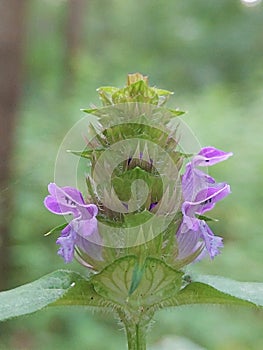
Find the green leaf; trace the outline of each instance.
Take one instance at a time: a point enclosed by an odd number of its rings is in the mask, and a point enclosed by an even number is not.
[[[184,111],[177,109],[168,109],[169,112],[175,116],[179,116],[185,114],[185,111]]]
[[[52,306],[56,306],[69,305],[74,306],[79,305],[91,307],[104,307],[104,308],[109,306],[109,302],[106,302],[104,298],[97,294],[92,283],[88,280],[85,279],[79,275],[76,281],[74,286],[72,285],[70,289],[60,298],[50,305]]]
[[[115,261],[110,265],[108,266],[98,274],[92,277],[92,282],[97,293],[105,298],[114,302],[121,305],[125,304],[128,297],[131,284],[132,276],[134,268],[137,263],[137,258],[134,256],[126,256]]]
[[[96,115],[97,110],[98,112],[98,108],[93,108],[91,109],[79,109],[83,112],[89,114],[95,114]]]
[[[150,257],[145,258],[143,274],[139,273],[139,284],[137,278],[134,283],[134,271],[138,265],[138,261],[136,256],[127,256],[117,260],[113,263],[105,268],[102,272],[92,277],[92,282],[97,293],[103,297],[119,305],[134,309],[135,311],[139,307],[150,307],[161,302],[179,290],[181,286],[182,277],[182,273],[175,270],[170,267],[162,261],[158,259]]]
[[[226,304],[250,306],[263,306],[263,283],[249,282],[241,282],[218,276],[200,275],[194,275],[184,278],[190,283],[178,293],[168,300],[163,303],[161,307],[167,307],[184,305],[189,304]]]
[[[197,218],[201,220],[203,220],[207,222],[211,221],[216,222],[219,220],[217,219],[215,219],[207,216],[201,215],[196,215]]]
[[[63,270],[58,270],[43,277],[35,281],[8,291],[0,292],[0,320],[2,321],[10,318],[32,313],[42,309],[49,305],[75,305],[98,306],[102,306],[103,302],[102,298],[95,292],[91,283],[75,272]]]
[[[128,294],[130,296],[136,290],[140,283],[142,279],[144,272],[144,264],[142,267],[141,265],[137,263],[135,266],[132,276],[132,279],[130,287]]]
[[[193,277],[194,281],[204,283],[209,285],[222,292],[226,293],[230,295],[254,304],[258,306],[263,306],[263,283],[255,282],[242,282],[233,280],[223,277],[219,276],[207,275],[198,275]]]
[[[97,158],[105,151],[105,148],[100,148],[96,149],[88,149],[83,151],[79,151],[67,150],[67,152],[71,153],[80,157],[86,158],[92,160],[94,157]]]
[[[104,106],[111,105],[112,103],[112,95],[119,90],[118,88],[109,86],[105,86],[107,87],[101,87],[97,89],[100,98]]]
[[[48,232],[43,235],[46,236],[47,236],[54,233],[61,232],[68,224],[69,223],[65,223],[60,225],[59,225],[55,227]]]

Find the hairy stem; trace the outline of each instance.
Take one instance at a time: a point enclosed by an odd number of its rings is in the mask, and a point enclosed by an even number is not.
[[[146,350],[146,336],[149,324],[152,318],[148,315],[142,315],[145,317],[138,317],[138,315],[135,316],[137,317],[132,317],[132,315],[124,313],[125,312],[119,312],[119,315],[121,320],[125,327],[127,339],[128,346],[128,350]]]

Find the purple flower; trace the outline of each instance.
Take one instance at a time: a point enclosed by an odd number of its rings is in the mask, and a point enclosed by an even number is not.
[[[208,254],[212,258],[213,258],[220,253],[219,248],[223,247],[222,238],[215,236],[205,221],[197,218],[196,214],[200,215],[212,209],[216,203],[226,197],[230,192],[230,188],[228,184],[220,183],[222,184],[217,184],[206,191],[204,190],[200,191],[193,202],[189,202],[185,201],[182,206],[183,219],[181,224],[177,233],[177,239],[179,250],[179,254],[178,258],[181,259],[192,254],[202,246],[203,249],[197,260],[199,260]]]
[[[187,216],[192,216],[194,212],[195,213],[201,215],[208,211],[212,210],[217,202],[221,200],[227,196],[231,191],[230,192],[230,187],[228,184],[224,183],[216,183],[218,184],[213,184],[213,186],[207,188],[200,191],[199,191],[194,200],[195,201],[189,202],[191,201],[185,201],[182,206],[182,210],[183,214]]]
[[[218,163],[227,159],[234,154],[231,152],[225,152],[223,151],[210,146],[211,147],[206,147],[202,148],[198,155],[193,158],[193,162],[195,166],[210,166]]]
[[[190,229],[182,223],[177,233],[177,241],[179,249],[178,259],[183,259],[195,253],[198,249],[202,248],[202,250],[198,257],[195,260],[196,262],[209,255],[212,260],[221,251],[218,249],[223,247],[222,238],[214,235],[212,231],[204,220],[200,220],[196,219],[195,226],[195,230]]]
[[[212,259],[221,252],[219,249],[223,247],[222,238],[214,235],[210,228],[204,220],[200,220],[196,215],[203,215],[204,213],[213,209],[216,203],[224,198],[231,192],[229,184],[223,183],[218,183],[209,175],[196,168],[198,166],[213,165],[226,159],[232,155],[232,153],[227,153],[212,147],[204,147],[197,155],[193,157],[192,161],[186,165],[186,169],[182,179],[182,187],[184,200],[182,207],[183,220],[176,234],[178,243],[179,253],[178,258],[182,259],[196,252],[198,249],[203,248],[201,253],[196,260],[201,260],[204,256],[209,255]]]
[[[68,263],[72,261],[74,256],[74,247],[77,246],[84,252],[97,260],[101,260],[100,249],[99,245],[101,242],[97,227],[97,221],[96,216],[98,212],[97,206],[93,204],[86,204],[81,193],[77,189],[69,187],[59,187],[54,183],[50,183],[48,189],[50,194],[44,199],[44,204],[48,210],[55,214],[61,215],[65,215],[69,214],[73,215],[73,219],[69,223],[62,231],[61,234],[56,243],[60,245],[58,252],[59,255],[63,257],[65,262]]]
[[[185,200],[191,200],[200,191],[207,188],[215,183],[215,179],[197,168],[197,166],[204,167],[213,165],[218,163],[229,158],[234,153],[230,152],[225,152],[217,149],[213,147],[206,147],[201,149],[201,150],[197,155],[193,157],[192,161],[187,164],[184,175],[182,177],[182,182],[183,196]]]

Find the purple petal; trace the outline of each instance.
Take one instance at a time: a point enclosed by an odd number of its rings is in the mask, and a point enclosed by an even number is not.
[[[182,259],[192,254],[203,245],[205,247],[195,261],[199,261],[208,255],[212,259],[221,252],[219,249],[223,247],[222,238],[214,235],[212,231],[206,223],[206,222],[202,220],[196,219],[197,230],[188,229],[183,221],[176,235],[177,242],[178,246],[178,259]]]
[[[228,184],[222,183],[214,187],[209,187],[208,189],[200,191],[197,195],[195,201],[195,205],[197,205],[196,213],[201,214],[213,209],[216,203],[224,198],[231,193],[230,187]]]
[[[84,237],[85,238],[89,236],[95,231],[97,230],[97,220],[94,216],[92,219],[84,220],[75,219],[71,221],[71,225],[76,233],[80,236]]]
[[[216,181],[213,178],[195,167],[200,166],[207,166],[213,165],[228,158],[233,154],[230,152],[225,152],[217,149],[213,147],[206,147],[201,149],[201,151],[186,165],[185,172],[182,177],[182,187],[184,199],[191,202],[198,192],[210,186]]]
[[[70,224],[63,229],[63,230],[60,237],[57,239],[56,243],[60,245],[60,247],[57,254],[64,258],[65,263],[68,263],[72,261],[74,257],[74,248],[76,240],[76,234],[72,228]]]
[[[200,166],[209,166],[227,159],[232,156],[231,152],[225,152],[212,147],[205,147],[193,158],[191,162],[186,165],[185,172],[182,177],[182,186],[183,196],[185,201],[182,206],[183,220],[177,233],[177,237],[179,252],[179,257],[189,255],[195,251],[193,250],[199,248],[202,241],[204,245],[204,249],[197,259],[198,260],[202,259],[205,255],[209,255],[211,259],[220,253],[219,248],[223,247],[222,238],[214,235],[205,221],[196,218],[196,214],[202,214],[212,209],[216,203],[226,197],[230,192],[230,188],[228,184],[222,183],[217,184],[213,178],[195,167]]]
[[[58,215],[63,215],[72,214],[76,217],[79,216],[79,211],[76,209],[70,208],[66,206],[61,205],[53,196],[47,196],[44,201],[44,204],[47,209],[51,212]]]
[[[91,217],[93,217],[97,216],[98,212],[98,207],[96,205],[92,204],[89,204],[84,206],[87,210]]]
[[[61,234],[56,243],[60,245],[58,252],[59,255],[63,257],[65,262],[68,263],[73,260],[75,246],[77,246],[89,255],[92,251],[95,259],[102,259],[101,252],[101,238],[98,232],[96,215],[98,214],[98,209],[96,205],[92,204],[85,204],[82,194],[76,189],[69,187],[59,187],[54,183],[50,183],[48,189],[50,194],[45,198],[44,203],[48,210],[58,215],[72,214],[75,218],[62,230]]]
[[[183,223],[186,228],[185,231],[190,230],[198,231],[198,220],[195,216],[195,211],[196,207],[189,202],[184,202],[182,206],[183,219]]]
[[[48,185],[48,189],[50,193],[50,195],[45,198],[44,203],[47,209],[53,213],[60,215],[62,215],[73,214],[75,218],[76,217],[80,216],[80,213],[77,207],[77,203],[67,192],[72,193],[74,189],[71,189],[69,192],[67,187],[66,189],[66,193],[62,188],[59,188],[56,184],[52,183]],[[80,191],[74,190],[78,193]]]
[[[150,211],[156,207],[158,203],[159,202],[155,202],[151,203],[149,207],[149,211]]]
[[[66,206],[71,208],[71,210],[72,214],[76,217],[80,216],[80,214],[83,219],[89,219],[97,215],[98,213],[98,209],[96,205],[92,204],[85,204],[83,197],[81,193],[81,192],[74,188],[68,187],[64,187],[60,188],[56,185],[54,183],[55,187],[56,195],[59,195],[60,205],[61,206],[62,205],[64,209]],[[52,190],[54,191],[53,187]]]
[[[76,246],[82,251],[93,259],[101,261],[103,260],[102,253],[102,240],[100,235],[99,234],[98,230],[95,230],[93,233],[88,236],[84,237],[79,235],[77,235]]]
[[[178,254],[177,259],[183,259],[189,256],[195,252],[200,248],[202,244],[199,240],[200,240],[200,234],[198,231],[188,230],[184,232],[184,231],[181,224],[181,226],[178,231],[176,236],[178,247]]]
[[[194,166],[210,166],[225,160],[234,154],[231,152],[225,152],[221,150],[217,149],[213,147],[205,147],[201,149],[201,150],[198,154],[198,155],[193,158],[193,162]]]
[[[187,163],[185,172],[182,177],[182,184],[183,196],[185,200],[189,201],[193,200],[198,192],[202,190],[215,183],[215,181],[212,177],[198,169],[195,168],[192,163]]]
[[[198,258],[198,260],[202,259],[204,254],[209,254],[210,258],[213,259],[216,255],[220,254],[220,252],[219,248],[223,248],[223,241],[222,237],[216,236],[214,234],[210,228],[205,221],[201,220],[200,221],[200,231],[201,237],[204,241],[205,245],[205,249],[204,250]]]
[[[213,209],[216,203],[224,198],[229,194],[231,193],[229,185],[224,183],[219,183],[212,187],[210,187],[199,192],[196,196],[195,200],[191,202],[189,201],[185,201],[182,206],[182,212],[184,216],[187,216],[194,217],[195,214],[202,214],[208,211]]]
[[[71,232],[72,228],[70,224],[68,224],[61,232],[61,236],[64,237],[65,237],[71,234]]]
[[[92,204],[85,204],[87,205],[78,206],[78,208],[80,215],[79,219],[84,220],[89,220],[98,215],[98,209],[96,205]]]
[[[71,200],[73,202],[72,205],[76,205],[77,204],[81,205],[85,204],[81,192],[74,188],[70,187],[61,187],[61,188],[54,183],[50,183],[48,186],[49,193],[60,201],[60,199],[63,203],[65,200],[67,205],[70,203]],[[65,199],[65,195],[68,199],[66,200]]]
[[[51,194],[44,199],[44,204],[48,210],[55,214],[62,215],[73,214],[74,218],[81,217],[84,219],[89,219],[97,215],[98,209],[96,205],[92,204],[85,204],[81,192],[74,188],[68,187],[63,187],[61,188],[54,183],[50,183],[48,189]]]
[[[97,260],[103,260],[101,253],[102,249],[101,247],[102,243],[101,237],[98,231],[97,219],[94,217],[88,220],[79,220],[77,219],[72,221],[72,223],[74,230],[77,234],[76,242],[76,246],[78,247],[86,254]]]

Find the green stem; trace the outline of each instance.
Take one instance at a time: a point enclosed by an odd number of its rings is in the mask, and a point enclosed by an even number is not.
[[[131,350],[146,350],[146,328],[139,324],[127,324],[126,322],[125,326],[127,338],[128,345],[128,349]]]
[[[127,339],[128,346],[128,350],[146,350],[146,335],[147,331],[151,318],[152,317],[138,318],[134,318],[122,312],[119,312],[119,315],[125,327]]]

